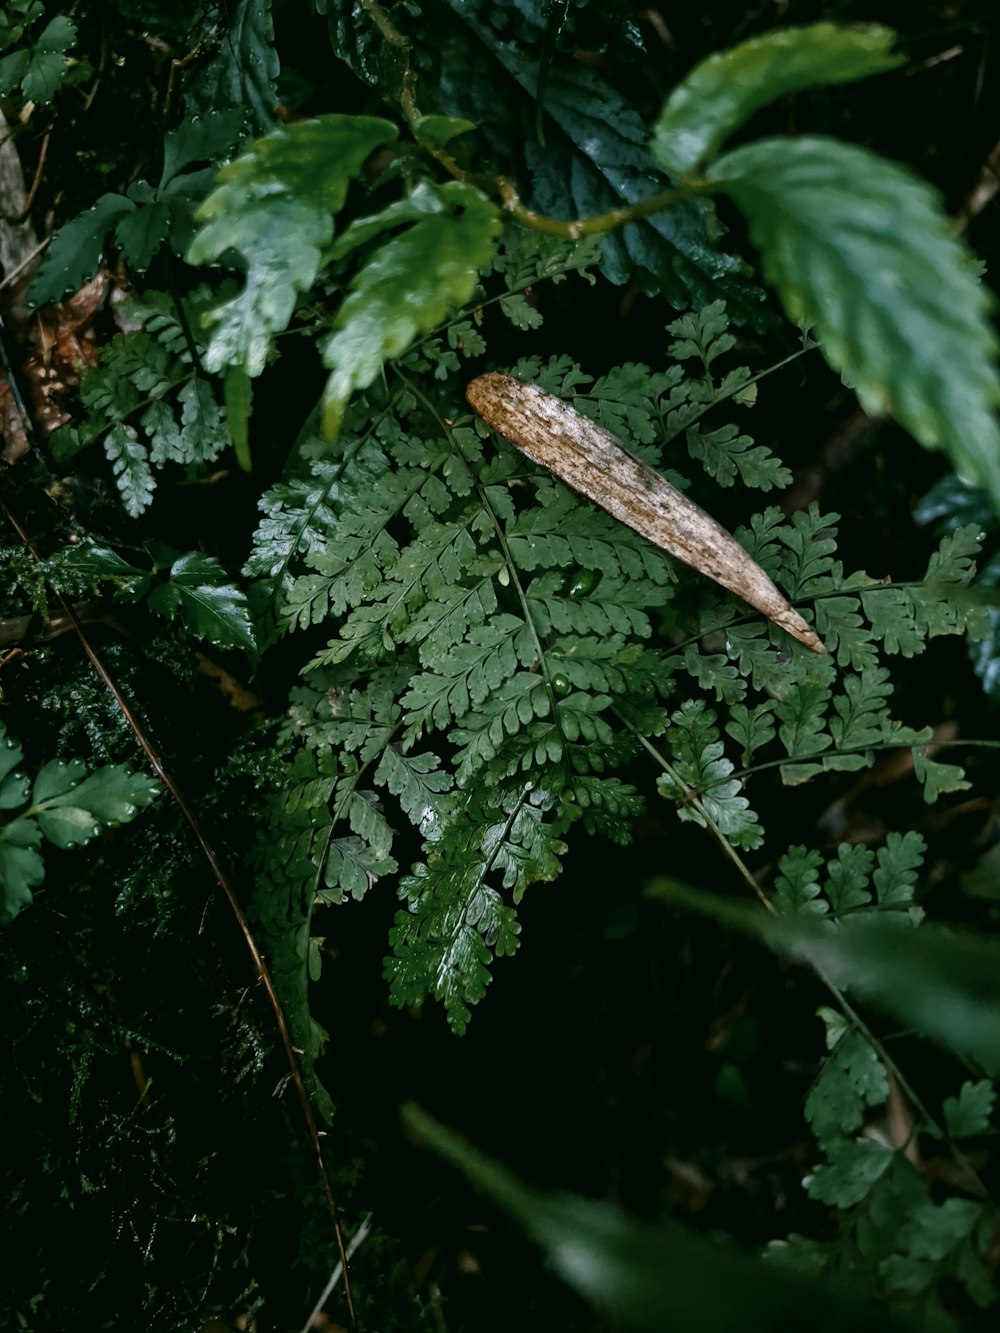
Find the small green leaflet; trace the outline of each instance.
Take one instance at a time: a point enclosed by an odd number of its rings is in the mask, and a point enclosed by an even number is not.
[[[926,1292],[946,1274],[959,1279],[974,1302],[983,1309],[996,1302],[997,1292],[990,1272],[978,1255],[988,1255],[989,1239],[993,1232],[991,1209],[979,1201],[950,1197],[940,1204],[928,1199],[917,1206],[899,1231],[897,1242],[904,1252],[891,1255],[879,1265],[879,1272],[891,1292],[910,1297]]]
[[[104,447],[125,507],[130,516],[135,518],[145,510],[151,502],[155,485],[149,465],[147,450],[139,440],[137,431],[130,425],[118,421],[105,436]]]
[[[806,1099],[805,1114],[819,1143],[823,1145],[861,1129],[868,1108],[884,1104],[890,1091],[886,1071],[870,1043],[860,1032],[844,1029],[842,1015],[826,1008],[820,1011],[827,1025],[827,1044],[831,1051]]]
[[[149,608],[169,619],[179,617],[189,632],[217,646],[241,648],[251,653],[256,653],[256,642],[248,612],[245,593],[231,582],[218,561],[199,552],[172,553],[168,580],[155,587],[148,596]]]
[[[94,206],[63,226],[56,234],[40,267],[28,290],[27,299],[32,306],[60,299],[69,292],[76,291],[96,273],[100,264],[106,235],[115,224],[135,207],[133,202],[120,194],[106,193],[99,198]]]
[[[38,773],[32,785],[19,767],[24,756],[20,745],[6,733],[6,726],[0,719],[0,812],[16,812],[0,821],[0,923],[7,923],[32,901],[32,890],[44,879],[44,863],[39,850],[43,837],[59,848],[70,848],[90,841],[100,829],[128,822],[138,813],[138,807],[148,805],[159,789],[147,775],[131,773],[122,765],[102,767],[89,774],[81,759],[49,761]]]
[[[804,1182],[806,1190],[811,1198],[841,1209],[849,1209],[862,1201],[892,1164],[895,1156],[893,1149],[871,1139],[862,1138],[831,1145],[828,1163],[819,1166]]]
[[[219,186],[200,207],[197,218],[204,224],[189,247],[188,262],[207,265],[235,249],[244,257],[247,271],[243,292],[209,313],[206,321],[212,333],[205,359],[206,368],[212,371],[243,364],[251,378],[263,371],[272,335],[287,327],[298,293],[309,290],[319,273],[323,249],[333,237],[333,217],[344,205],[349,184],[373,150],[396,139],[398,129],[388,121],[366,116],[328,115],[286,126],[253,143],[246,152],[219,172]]]
[[[724,747],[715,724],[715,714],[700,700],[689,700],[672,714],[667,736],[671,749],[671,770],[656,781],[662,795],[677,803],[677,815],[683,821],[692,821],[705,828],[709,823],[737,847],[751,850],[761,845],[764,836],[756,815],[750,808],[740,780],[730,777],[735,767],[724,755]]]
[[[427,333],[473,295],[479,270],[489,262],[494,240],[501,227],[498,209],[474,187],[451,181],[433,191],[438,206],[380,248],[356,276],[335,320],[335,331],[322,348],[324,364],[332,370],[324,394],[324,429],[328,438],[335,438],[350,394],[373,383],[386,360],[402,355],[420,333]]]
[[[692,172],[715,155],[722,143],[762,107],[787,95],[813,86],[848,82],[897,67],[904,59],[890,52],[896,34],[890,29],[876,24],[861,28],[819,23],[809,26],[773,31],[703,60],[671,93],[655,126],[650,151],[658,166],[678,177]]]
[[[256,654],[257,646],[244,592],[234,584],[217,560],[200,552],[181,553],[161,543],[149,543],[154,568],[146,570],[130,564],[111,549],[86,541],[62,550],[46,562],[46,572],[58,582],[69,580],[91,586],[110,580],[117,585],[116,599],[131,603],[145,599],[150,610],[168,619],[179,619],[190,633],[220,647],[240,648]]]
[[[18,85],[25,99],[43,106],[51,100],[62,81],[67,68],[66,53],[76,40],[77,34],[75,23],[66,15],[54,16],[29,47],[12,53],[0,59],[0,93],[7,95]],[[28,22],[43,11],[41,5],[35,13],[28,15]]]
[[[433,151],[443,148],[455,138],[477,128],[474,122],[466,119],[443,115],[422,115],[411,127],[415,138],[421,145]]]
[[[945,1128],[952,1138],[959,1139],[971,1137],[985,1133],[990,1129],[990,1121],[996,1098],[996,1092],[990,1079],[963,1083],[958,1097],[946,1098],[943,1105]]]
[[[974,277],[967,252],[953,235],[936,193],[906,170],[859,148],[826,138],[804,136],[797,139],[767,139],[738,149],[718,161],[707,175],[716,186],[733,197],[748,218],[753,239],[762,251],[765,273],[777,289],[790,319],[816,329],[824,355],[833,368],[848,376],[867,412],[890,411],[924,446],[945,448],[957,470],[982,484],[1000,509],[1000,433],[994,412],[1000,398],[1000,382],[994,362],[997,343],[986,317],[991,302],[986,288]]]

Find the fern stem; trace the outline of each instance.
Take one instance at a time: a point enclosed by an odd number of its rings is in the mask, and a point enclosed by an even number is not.
[[[934,746],[937,750],[963,746],[995,749],[1000,748],[1000,741],[981,738],[967,739],[961,738],[937,741],[933,739],[924,742],[902,741],[894,742],[890,741],[871,744],[824,750],[808,754],[796,754],[761,762],[736,771],[718,782],[707,784],[705,790],[709,790],[724,781],[731,781],[734,777],[741,780],[756,773],[782,766],[818,762],[831,756],[912,749],[922,749]]]
[[[734,865],[747,885],[759,899],[764,909],[772,915],[776,915],[773,905],[735,848],[725,836],[700,799],[699,794],[687,784],[659,748],[655,746],[623,715],[615,710],[619,719],[669,777],[675,785],[686,793],[684,801],[697,811],[705,826],[715,837],[722,851]]]
[[[680,429],[671,433],[667,428],[661,411],[660,422],[664,437],[663,443],[668,444],[699,421],[715,407],[790,364],[808,353],[817,349],[820,344],[811,342],[796,350],[788,356],[770,366],[766,367],[746,380],[719,394],[710,402],[701,406],[700,410],[694,415],[686,418],[684,426]]]
[[[992,1201],[992,1196],[965,1153],[937,1121],[879,1039],[874,1034],[840,988],[818,964],[812,963],[813,970],[832,995],[846,1018],[871,1046],[928,1128],[947,1145],[956,1163],[983,1199]],[[684,782],[665,756],[626,719],[622,718],[623,722],[678,787],[689,792],[687,800],[705,821],[705,826],[716,840],[720,848],[770,915],[775,918],[778,914],[771,901],[736,849],[705,809],[695,792]]]
[[[476,491],[484,512],[488,514],[504,557],[505,565],[516,593],[525,623],[529,631],[546,688],[553,717],[565,753],[570,749],[563,728],[559,710],[559,698],[554,687],[546,653],[519,576],[519,571],[510,550],[503,528],[490,504],[484,488],[477,479],[475,483]],[[454,441],[451,428],[424,393],[396,369],[396,373],[436,422],[449,440]]]
[[[201,377],[205,377],[200,355],[179,290],[169,250],[164,246],[162,256],[164,268],[171,299],[196,372]]]

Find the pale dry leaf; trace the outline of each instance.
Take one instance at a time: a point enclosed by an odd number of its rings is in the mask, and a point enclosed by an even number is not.
[[[507,374],[489,373],[472,380],[467,389],[467,400],[484,420],[532,460],[677,559],[730,590],[811,650],[825,655],[825,646],[764,572],[725,529],[646,464],[629,453],[614,436],[559,399]]]

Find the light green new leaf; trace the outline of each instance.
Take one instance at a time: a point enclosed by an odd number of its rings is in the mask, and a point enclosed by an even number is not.
[[[385,120],[363,116],[329,115],[286,126],[253,143],[245,153],[219,171],[219,187],[202,203],[197,215],[203,225],[189,248],[188,261],[193,264],[211,263],[233,249],[243,255],[248,271],[244,291],[208,314],[211,337],[205,357],[205,367],[213,372],[228,366],[243,366],[252,378],[262,373],[273,334],[287,327],[298,293],[310,289],[319,271],[323,250],[333,236],[332,216],[342,209],[350,183],[373,150],[396,139],[397,128]]]
[[[351,283],[351,291],[338,312],[334,333],[323,347],[323,361],[332,370],[324,394],[324,430],[328,437],[335,439],[345,407],[351,393],[372,383],[386,360],[403,354],[419,334],[430,331],[472,295],[477,279],[477,271],[489,261],[494,238],[502,226],[497,208],[473,187],[451,181],[438,190],[448,210],[427,215],[378,250]]]
[[[866,411],[890,412],[925,446],[945,448],[958,471],[985,487],[1000,509],[1000,432],[993,412],[1000,398],[1000,383],[994,362],[997,343],[986,317],[990,302],[932,189],[902,168],[857,147],[815,136],[791,140],[767,138],[720,158],[707,175],[745,211],[754,241],[763,253],[764,272],[777,289],[790,319],[815,329],[827,362],[848,377]]]
[[[716,153],[722,143],[758,109],[786,95],[814,86],[852,81],[896,67],[904,58],[890,52],[896,33],[881,25],[845,28],[826,22],[808,26],[774,31],[752,39],[728,51],[715,54],[699,64],[671,93],[655,126],[650,148],[653,158],[662,169],[679,177],[691,172]]]
[[[575,1291],[611,1313],[623,1328],[660,1333],[666,1330],[697,1329],[699,1333],[765,1333],[806,1327],[819,1333],[891,1333],[904,1327],[889,1314],[842,1287],[751,1258],[734,1247],[691,1234],[680,1227],[656,1227],[633,1220],[614,1207],[575,1196],[536,1190],[441,1126],[412,1103],[403,1109],[404,1124],[412,1135],[450,1162],[490,1199],[510,1213],[546,1254],[550,1266]],[[739,1292],[739,1317],[734,1316],[733,1292]],[[880,1149],[890,1162],[893,1153]]]
[[[444,115],[431,114],[419,117],[412,125],[412,131],[417,142],[431,150],[443,148],[455,138],[477,128],[475,122],[466,119]]]
[[[934,804],[941,794],[970,789],[971,783],[965,779],[964,769],[959,765],[949,764],[930,758],[924,748],[914,747],[911,752],[913,757],[915,777],[923,784],[924,799],[927,804]]]

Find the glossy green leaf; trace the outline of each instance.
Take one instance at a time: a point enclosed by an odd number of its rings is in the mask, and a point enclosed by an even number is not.
[[[45,819],[55,811],[84,810],[97,825],[109,827],[127,822],[135,816],[138,808],[149,804],[157,794],[158,784],[146,774],[131,772],[123,765],[101,767],[85,777],[87,767],[77,760],[61,766],[64,773],[70,775],[70,780],[57,781],[55,785],[61,788],[44,797],[39,796],[39,789],[48,765],[41,772],[32,798],[39,811],[39,820],[44,832],[51,838]]]
[[[53,760],[44,765],[36,777],[32,791],[32,804],[37,806],[51,802],[63,796],[81,781],[86,773],[86,766],[82,760],[75,759],[68,762],[60,760]]]
[[[667,1329],[696,1329],[701,1333],[771,1333],[778,1329],[808,1328],[826,1333],[840,1333],[847,1327],[859,1333],[885,1333],[905,1326],[843,1287],[758,1261],[719,1241],[715,1243],[677,1227],[657,1227],[634,1221],[613,1206],[574,1196],[536,1190],[444,1128],[412,1103],[402,1111],[407,1131],[452,1164],[484,1194],[511,1215],[544,1252],[552,1269],[581,1295],[610,1313],[625,1328],[660,1333]],[[734,1293],[738,1293],[739,1310],[734,1314]]]
[[[158,188],[162,190],[188,167],[200,163],[214,163],[228,156],[246,134],[245,112],[240,106],[222,110],[214,110],[204,114],[192,114],[165,136],[163,166]]]
[[[67,15],[55,15],[28,47],[4,57],[0,62],[0,92],[8,93],[18,86],[26,100],[42,105],[50,101],[62,82],[67,68],[66,53],[76,40],[77,32],[75,22]]]
[[[848,375],[866,411],[892,413],[923,445],[945,448],[957,469],[986,488],[1000,507],[1000,433],[994,412],[1000,398],[1000,382],[994,362],[997,343],[986,317],[990,302],[932,189],[903,169],[864,150],[829,138],[769,139],[735,150],[712,166],[708,177],[735,200],[748,217],[752,236],[762,252],[765,273],[776,288],[791,319],[814,328],[829,364]]]
[[[23,760],[23,751],[19,741],[7,735],[5,723],[0,718],[0,782],[4,781],[17,767]],[[0,808],[10,808],[4,804]]]
[[[169,618],[179,617],[186,628],[193,634],[221,647],[238,647],[252,653],[256,652],[256,641],[250,619],[245,592],[232,583],[218,561],[199,552],[190,552],[177,557],[171,565],[169,580],[155,587],[148,598],[150,609]]]
[[[0,719],[0,810],[15,811],[6,822],[0,822],[0,923],[7,923],[32,901],[32,889],[44,880],[44,863],[38,849],[44,836],[57,847],[69,848],[89,841],[101,827],[128,822],[157,795],[158,784],[146,775],[130,773],[124,766],[108,766],[87,774],[87,766],[79,759],[49,761],[39,770],[30,788],[26,775],[13,770],[24,758],[19,744],[7,734],[4,723]]]
[[[324,394],[324,428],[329,437],[335,437],[350,393],[373,382],[386,360],[402,355],[418,335],[434,328],[473,294],[479,269],[489,261],[494,239],[501,229],[498,209],[477,190],[456,181],[439,188],[448,211],[429,214],[379,248],[355,278],[334,323],[337,330],[323,347],[323,361],[332,370]]]
[[[121,256],[125,263],[138,274],[144,274],[169,232],[172,220],[171,211],[165,203],[157,200],[137,208],[120,219],[115,229],[115,238],[121,249]]]
[[[232,250],[240,253],[246,264],[246,284],[238,296],[210,312],[207,322],[211,335],[204,363],[210,371],[241,364],[253,378],[263,370],[273,334],[287,327],[298,294],[309,289],[319,273],[323,250],[333,236],[333,217],[344,205],[349,184],[373,149],[395,140],[397,128],[384,120],[362,116],[329,115],[284,127],[252,144],[246,152],[219,172],[219,186],[202,204],[197,215],[203,225],[191,245],[187,259],[194,265],[216,261]]]
[[[522,138],[521,125],[535,121],[541,63],[533,52],[512,41],[502,11],[474,0],[447,0],[464,27],[445,39],[440,88],[446,110],[480,124],[492,143],[502,143],[511,175],[530,174],[530,204],[541,212],[569,220],[596,216],[634,203],[669,186],[669,180],[653,168],[648,147],[648,128],[632,103],[607,79],[575,60],[557,57],[549,68],[544,91],[544,146]],[[758,318],[760,293],[741,276],[741,261],[719,250],[718,224],[706,199],[695,199],[627,226],[604,233],[600,239],[602,273],[617,285],[633,281],[647,294],[663,293],[675,306],[700,305],[724,296],[734,319],[751,322]],[[521,5],[518,18],[529,23],[536,43],[543,43],[547,14]]]
[[[279,71],[279,60],[273,44],[274,32],[271,14],[271,0],[238,0],[237,6],[229,12],[228,26],[213,58],[191,78],[185,90],[185,100],[195,112],[207,113],[235,107],[248,119],[253,132],[263,133],[275,128],[278,98],[275,85]]]
[[[890,51],[896,34],[885,26],[845,27],[829,23],[772,31],[700,62],[670,94],[656,123],[650,147],[653,158],[663,170],[679,177],[692,172],[715,155],[723,142],[757,110],[789,94],[814,86],[848,82],[897,67],[904,59]]]

